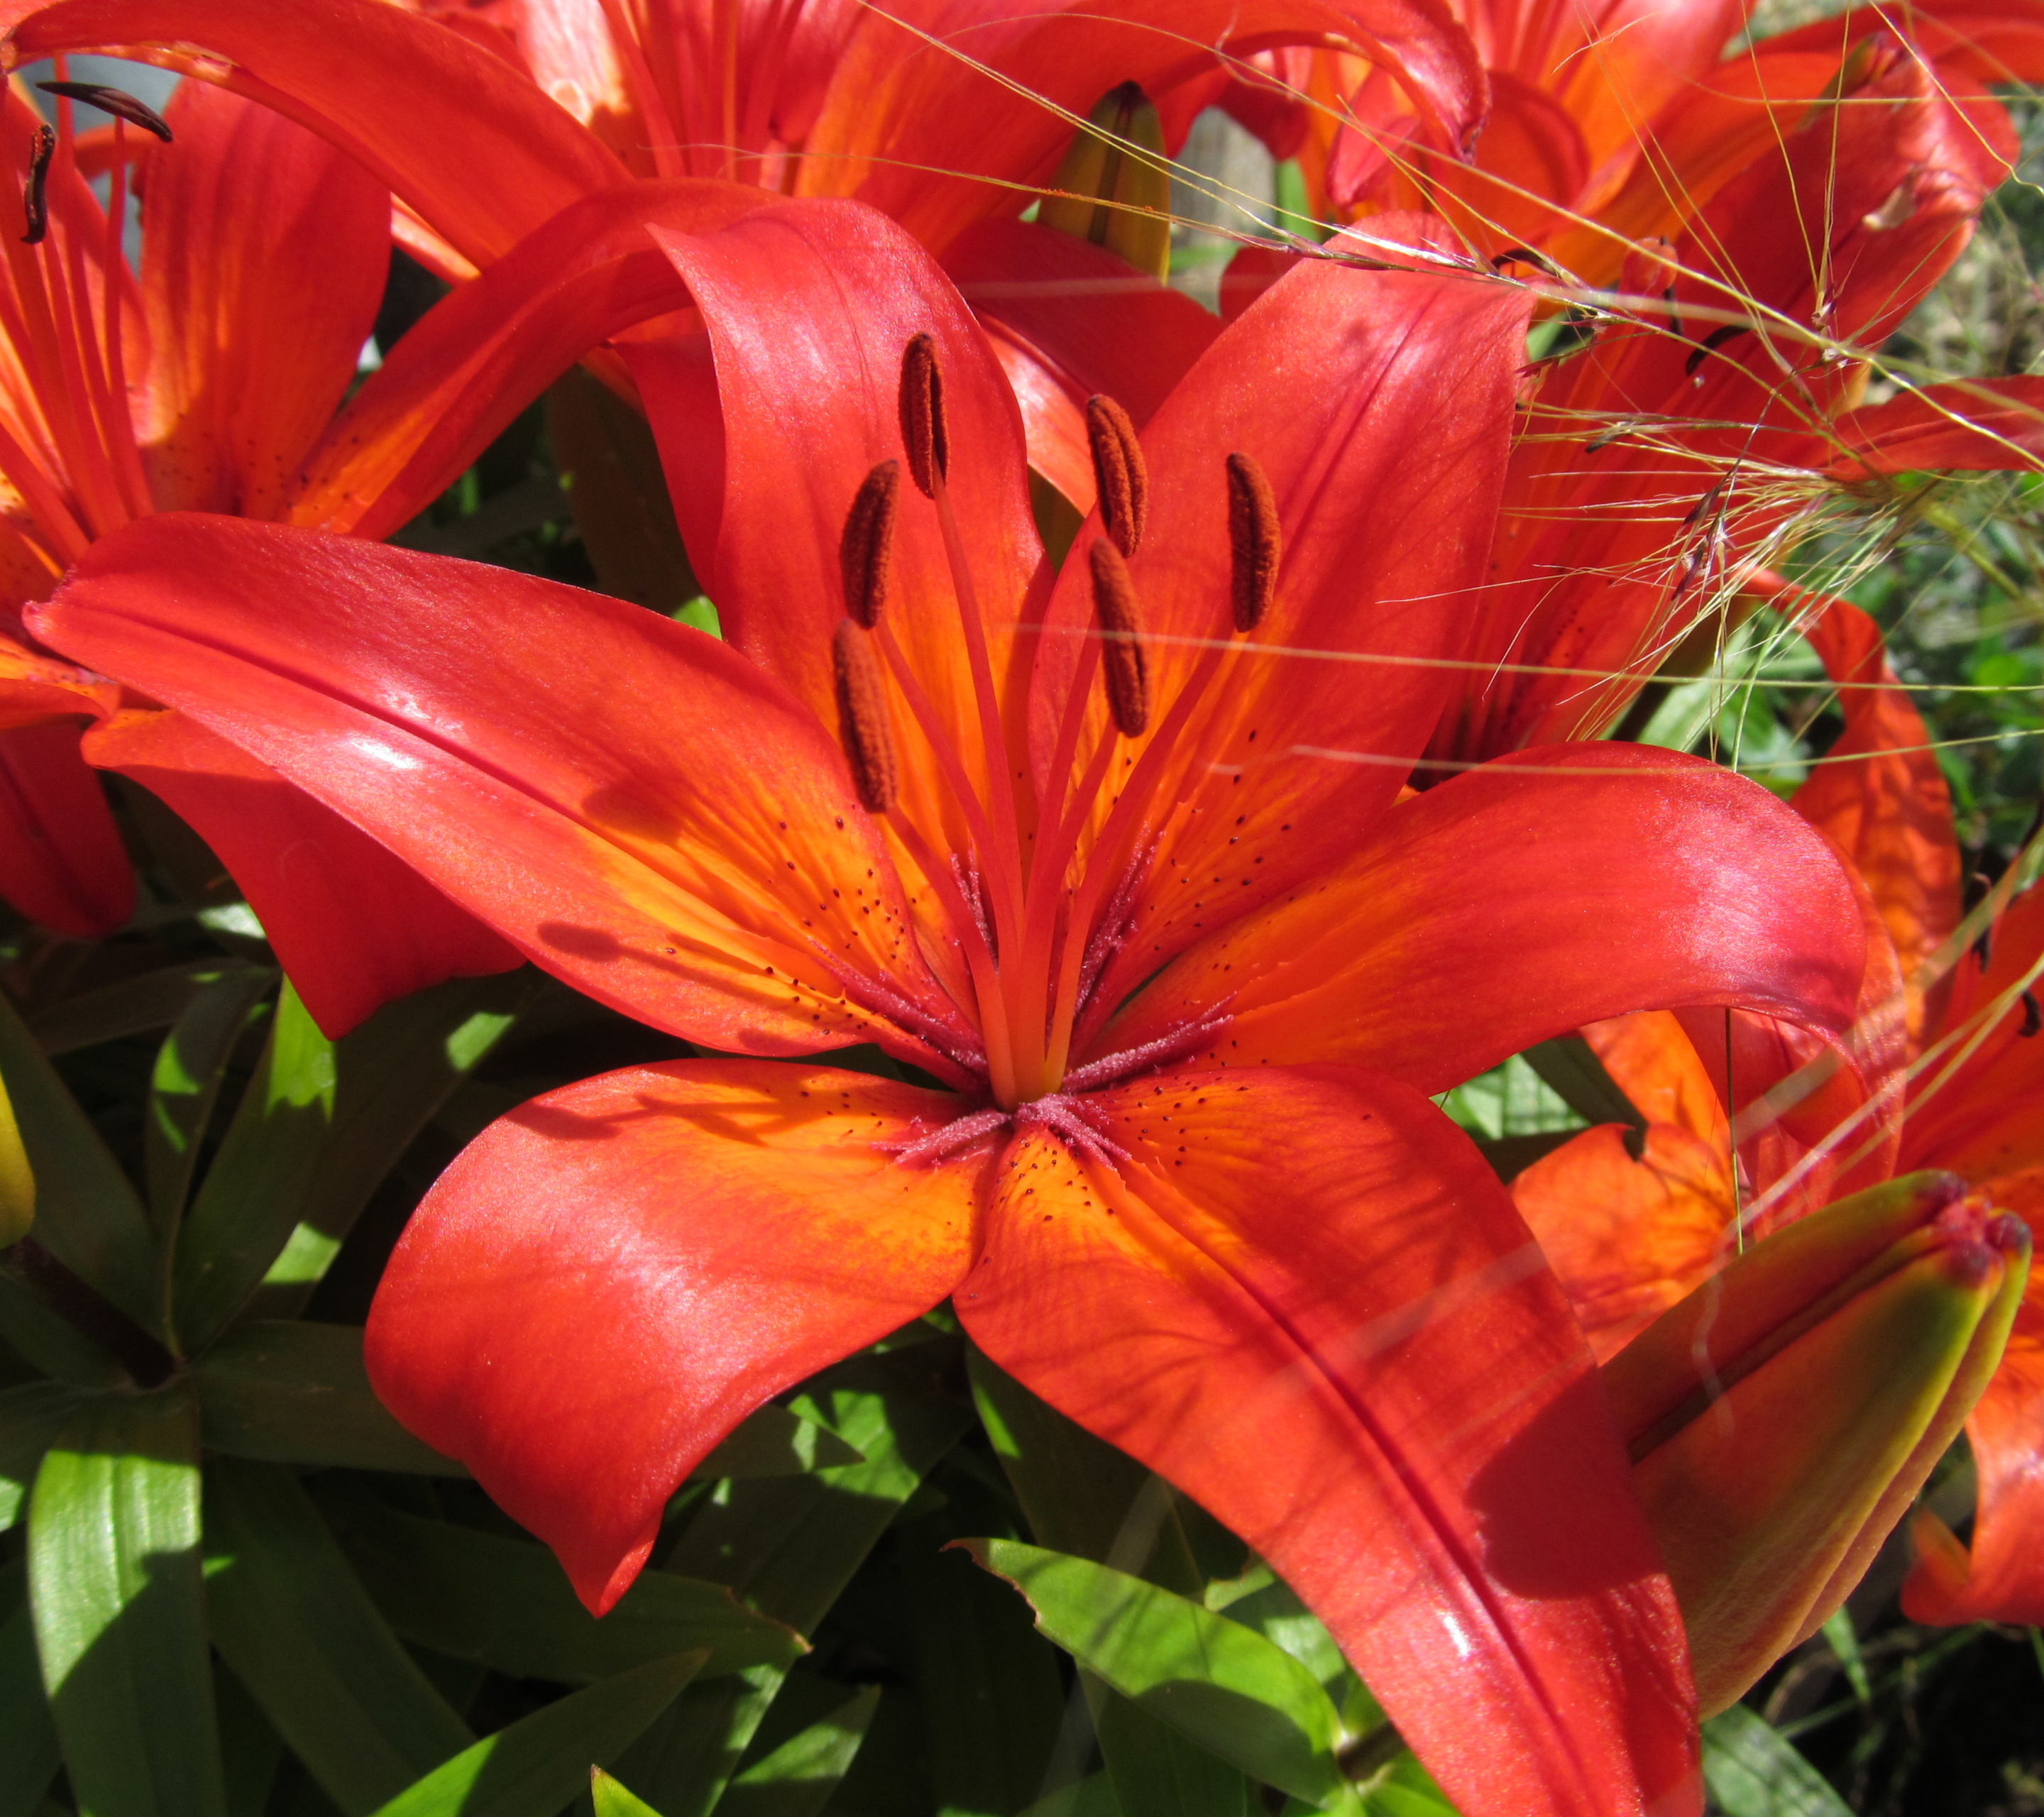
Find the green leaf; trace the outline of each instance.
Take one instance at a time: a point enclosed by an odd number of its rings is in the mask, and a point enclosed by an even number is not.
[[[1055,1550],[1109,1564],[1193,1597],[1204,1595],[1204,1583],[1169,1488],[1142,1466],[1053,1409],[974,1348],[967,1348],[968,1371],[980,1416],[1037,1542]]]
[[[1087,1561],[1008,1540],[959,1541],[962,1549],[1020,1589],[1035,1611],[1041,1630],[1124,1696],[1252,1777],[1324,1807],[1348,1796],[1335,1757],[1342,1737],[1338,1713],[1310,1670],[1262,1635],[1139,1578]]]
[[[1071,1784],[1060,1788],[1035,1801],[1020,1814],[1020,1817],[1123,1817],[1108,1774],[1101,1770]]]
[[[741,1606],[727,1588],[662,1572],[647,1572],[600,1622],[581,1606],[554,1555],[541,1546],[395,1512],[364,1492],[326,1485],[321,1502],[369,1592],[400,1635],[419,1645],[515,1676],[582,1684],[684,1650],[702,1650],[704,1673],[716,1676],[760,1664],[784,1666],[808,1650],[797,1634]]]
[[[1133,1701],[1116,1695],[1092,1673],[1081,1673],[1091,1705],[1106,1772],[1122,1817],[1254,1817],[1260,1807],[1243,1773]]]
[[[1736,1704],[1703,1724],[1703,1771],[1712,1798],[1728,1817],[1850,1817],[1846,1804],[1796,1748],[1754,1711]]]
[[[44,1459],[34,1485],[27,1531],[31,1594],[41,1671],[79,1808],[94,1817],[225,1817],[225,1795],[207,1651],[199,1552],[200,1493],[195,1409],[182,1387],[149,1395],[98,1400],[76,1412]]]
[[[271,1251],[252,1311],[262,1317],[291,1317],[301,1312],[371,1197],[449,1097],[551,982],[526,967],[481,978],[454,980],[386,1005],[342,1040],[334,1051],[339,1092],[316,1172],[293,1207],[294,1220]]]
[[[145,1128],[145,1169],[150,1211],[160,1230],[174,1234],[182,1217],[206,1134],[232,1052],[271,978],[266,970],[240,967],[226,970],[198,989],[160,1047],[152,1071]]]
[[[264,981],[262,988],[275,981],[275,971],[240,960],[215,956],[158,970],[88,991],[37,1012],[28,1019],[28,1027],[44,1054],[52,1056],[108,1041],[171,1028],[206,988],[236,974],[252,974]]]
[[[1574,1111],[1592,1124],[1619,1124],[1630,1131],[1629,1147],[1645,1135],[1647,1121],[1604,1068],[1600,1058],[1581,1035],[1572,1034],[1544,1041],[1525,1051],[1523,1058],[1535,1073]]]
[[[1856,1699],[1864,1706],[1871,1701],[1871,1683],[1850,1611],[1842,1605],[1823,1624],[1822,1631],[1848,1681]]]
[[[360,1328],[299,1321],[252,1321],[236,1328],[211,1350],[190,1373],[201,1408],[203,1441],[209,1449],[238,1457],[277,1462],[457,1477],[467,1474],[462,1466],[408,1434],[375,1397],[366,1376]]]
[[[280,995],[265,1053],[191,1205],[179,1239],[173,1268],[173,1316],[183,1354],[197,1354],[220,1335],[256,1287],[289,1237],[321,1166],[336,1094],[334,1048],[318,1029],[287,981]]]
[[[871,1687],[853,1697],[824,1719],[805,1728],[736,1776],[716,1806],[719,1817],[816,1817],[842,1782],[858,1752],[880,1700],[879,1687]]]
[[[1067,1703],[1056,1651],[1032,1630],[1027,1605],[959,1554],[939,1549],[939,1542],[958,1531],[957,1525],[924,1520],[902,1527],[893,1552],[912,1642],[912,1676],[923,1730],[924,1758],[939,1808],[959,1812],[1007,1812],[1018,1810],[1040,1792],[1059,1739]]]
[[[866,1462],[806,1475],[734,1484],[696,1511],[664,1566],[734,1587],[755,1605],[805,1634],[821,1621],[869,1550],[926,1473],[970,1423],[970,1411],[938,1389],[939,1371],[954,1354],[948,1343],[920,1346],[893,1355],[859,1358],[829,1372],[796,1404],[796,1411],[826,1427],[863,1456]]]
[[[263,1817],[283,1752],[282,1740],[231,1670],[217,1658],[213,1674],[215,1701],[220,1731],[229,1817]]]
[[[552,1817],[589,1784],[590,1767],[609,1763],[667,1708],[704,1662],[700,1652],[648,1662],[556,1701],[470,1747],[378,1809],[375,1817]]]
[[[758,1408],[702,1459],[688,1480],[694,1483],[729,1477],[784,1477],[862,1462],[861,1454],[825,1427],[804,1419],[790,1408],[770,1402]]]
[[[75,1388],[54,1382],[30,1382],[0,1391],[0,1531],[13,1527],[19,1518],[37,1467],[52,1441],[86,1397]]]
[[[861,1454],[863,1462],[797,1477],[726,1481],[694,1512],[662,1566],[727,1583],[755,1605],[805,1633],[822,1619],[928,1471],[970,1423],[970,1413],[942,1391],[943,1373],[956,1352],[948,1340],[843,1364],[813,1384],[801,1408]],[[707,1817],[781,1687],[782,1670],[761,1666],[734,1680],[692,1688],[623,1761],[620,1770],[669,1817]]]
[[[156,1311],[157,1237],[132,1186],[90,1122],[43,1054],[10,1004],[0,997],[0,1068],[36,1188],[36,1240],[73,1273],[153,1335],[162,1335]]]
[[[595,1817],[661,1817],[661,1814],[630,1791],[620,1781],[597,1767],[590,1769],[590,1789]]]
[[[0,1262],[0,1337],[25,1360],[47,1375],[83,1389],[110,1389],[126,1385],[129,1377],[121,1363],[74,1326],[10,1266]]]
[[[245,1689],[324,1791],[349,1817],[373,1811],[474,1741],[466,1725],[440,1696],[389,1629],[296,1479],[281,1467],[225,1459],[209,1468],[205,1498],[207,1600],[213,1638]]]
[[[0,1623],[0,1817],[27,1817],[40,1801],[62,1761],[40,1679],[31,1611],[25,1596],[25,1565],[18,1559],[0,1571],[0,1608],[8,1611]]]

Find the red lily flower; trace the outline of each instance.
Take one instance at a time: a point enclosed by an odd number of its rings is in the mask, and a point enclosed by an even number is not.
[[[1776,582],[1777,597],[1807,609],[1801,627],[1841,689],[1846,730],[1792,804],[1843,851],[1864,880],[1898,955],[1910,1074],[1896,1168],[1947,1170],[1974,1183],[1982,1197],[2044,1229],[2044,891],[1996,886],[1977,942],[1965,939],[1950,796],[1923,720],[1888,667],[1877,628],[1844,601],[1812,599]],[[1736,1189],[1728,1168],[1726,1112],[1715,1073],[1671,1017],[1645,1016],[1584,1031],[1608,1068],[1648,1120],[1643,1155],[1633,1161],[1615,1127],[1589,1131],[1520,1175],[1512,1195],[1555,1264],[1600,1360],[1613,1354],[1658,1312],[1721,1266],[1735,1227],[1764,1231],[1792,1217],[1809,1201],[1744,1168]],[[1966,1424],[1981,1485],[1971,1554],[1931,1515],[1918,1516],[1919,1565],[1905,1589],[1905,1611],[1924,1621],[2034,1620],[2044,1611],[2044,1284],[2028,1287],[2001,1363]],[[1848,1154],[1867,1145],[1863,1118],[1830,1132],[1822,1146]]]
[[[1274,43],[1337,46],[1393,71],[1447,145],[1471,141],[1487,106],[1483,77],[1467,38],[1439,0],[1035,0],[1023,6],[939,0],[878,10],[832,0],[524,0],[505,28],[436,6],[424,17],[380,0],[76,0],[40,8],[0,6],[15,60],[93,47],[159,63],[251,94],[315,129],[386,182],[398,201],[398,236],[413,254],[450,280],[472,276],[567,203],[639,176],[734,179],[777,194],[859,198],[889,213],[943,257],[997,335],[1024,404],[1033,464],[1085,510],[1092,502],[1078,412],[1107,378],[1140,426],[1145,394],[1162,396],[1212,336],[1205,311],[1108,254],[1011,218],[1054,174],[1074,129],[1104,91],[1131,81],[1165,100],[1181,142],[1209,71]]]
[[[1850,1019],[1865,940],[1837,862],[1765,793],[1696,761],[1616,746],[1553,748],[1393,804],[1439,703],[1501,478],[1524,306],[1509,286],[1317,263],[1291,275],[1211,350],[1137,442],[1099,407],[1105,500],[1053,586],[1026,510],[1020,420],[986,344],[926,255],[870,210],[797,202],[701,236],[660,236],[706,323],[699,354],[640,364],[657,422],[718,482],[719,600],[736,648],[624,605],[507,573],[228,520],[154,520],[95,548],[36,623],[40,635],[166,699],[344,813],[561,978],[727,1054],[785,1057],[872,1040],[939,1085],[746,1057],[631,1069],[549,1095],[494,1125],[436,1185],[392,1260],[369,1331],[378,1392],[556,1549],[586,1602],[607,1608],[643,1565],[673,1486],[747,1409],[950,1296],[974,1341],[1043,1396],[1197,1497],[1269,1558],[1322,1615],[1461,1807],[1473,1813],[1694,1808],[1694,1731],[1678,1627],[1582,1343],[1500,1189],[1424,1093],[1549,1033],[1626,1004],[1739,1004],[1836,1031]]]
[[[202,83],[186,83],[167,109],[174,141],[152,158],[140,279],[117,257],[127,159],[115,156],[112,207],[102,210],[72,165],[68,121],[61,122],[42,193],[48,230],[40,246],[12,248],[0,290],[0,328],[10,357],[0,377],[0,468],[10,507],[0,521],[0,603],[12,621],[100,536],[150,512],[196,507],[386,536],[416,514],[540,389],[597,340],[686,302],[673,270],[644,236],[647,221],[713,224],[756,206],[756,193],[713,183],[654,186],[593,198],[505,257],[491,275],[431,312],[336,415],[381,295],[390,240],[387,192],[330,147],[268,110]],[[88,763],[124,771],[165,799],[213,844],[247,894],[316,1017],[338,1034],[385,1000],[442,978],[517,964],[516,951],[337,816],[194,723],[1,636],[0,843],[10,901],[60,931],[97,934],[126,919],[133,877]],[[11,94],[4,117],[18,176],[27,171],[36,121]]]
[[[1879,346],[1965,245],[1983,197],[2008,167],[1987,157],[1971,121],[1941,98],[1925,65],[1892,42],[1870,41],[1838,107],[1819,109],[1718,194],[1659,269],[1637,258],[1625,290],[1666,295],[1669,321],[1623,324],[1540,371],[1510,478],[1493,561],[1497,578],[1469,655],[1500,672],[1475,671],[1436,731],[1431,754],[1449,766],[1535,743],[1603,732],[1694,627],[1706,625],[1752,562],[1792,539],[1800,509],[1831,482],[1896,469],[1903,459],[1954,467],[2029,467],[2044,439],[2044,387],[2030,378],[1906,391],[1882,406],[1858,409],[1869,368],[1862,351]]]

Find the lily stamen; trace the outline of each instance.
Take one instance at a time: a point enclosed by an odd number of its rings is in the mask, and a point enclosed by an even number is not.
[[[870,632],[878,623],[885,607],[891,563],[893,524],[899,488],[900,463],[891,459],[876,464],[863,483],[849,510],[840,542],[840,563],[847,614],[860,628]]]
[[[879,666],[860,626],[848,618],[840,623],[833,643],[835,680],[842,740],[859,800],[870,813],[885,814],[893,806],[898,795],[899,771],[888,721],[884,686]]]
[[[1102,666],[1111,714],[1116,730],[1126,738],[1139,737],[1149,723],[1150,705],[1147,667],[1141,639],[1141,617],[1137,598],[1122,557],[1113,543],[1104,539],[1093,542],[1089,551],[1096,617],[1102,637]]]
[[[1107,536],[1124,557],[1134,555],[1139,546],[1147,512],[1148,485],[1147,467],[1132,419],[1115,398],[1099,394],[1089,400],[1085,412],[1099,512]]]
[[[40,245],[48,230],[47,177],[57,141],[54,129],[46,125],[36,128],[33,144],[29,174],[24,196],[26,230],[21,238],[22,244]]]

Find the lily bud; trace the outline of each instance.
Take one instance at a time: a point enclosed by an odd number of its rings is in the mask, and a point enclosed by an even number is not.
[[[1816,1631],[1842,1602],[1960,1427],[1998,1363],[2027,1279],[2030,1235],[2022,1220],[1982,1206],[1954,1176],[1927,1172],[1895,1181],[1813,1213],[1757,1245],[1668,1312],[1605,1365],[1602,1375],[1685,1622],[1702,1711],[1708,1715],[1735,1702],[1781,1654]]]
[[[1049,186],[1060,194],[1046,195],[1039,207],[1039,223],[1108,248],[1135,268],[1162,279],[1168,275],[1170,252],[1170,192],[1161,122],[1157,109],[1139,85],[1129,81],[1109,91],[1097,103],[1062,159]]]
[[[0,1248],[8,1247],[25,1236],[33,1225],[35,1205],[35,1181],[4,1082],[0,1082]]]

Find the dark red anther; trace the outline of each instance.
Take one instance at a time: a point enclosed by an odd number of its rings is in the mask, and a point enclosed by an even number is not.
[[[2021,1039],[2034,1038],[2044,1028],[2044,1011],[2033,992],[2027,988],[2021,993],[2023,1020],[2018,1034]]]
[[[859,797],[869,812],[878,814],[887,812],[898,797],[898,766],[890,732],[882,673],[866,632],[847,618],[837,627],[833,648],[835,682],[842,740]]]
[[[899,395],[900,426],[912,478],[926,497],[934,497],[936,482],[948,475],[948,436],[942,378],[933,336],[925,331],[911,338],[904,351]]]
[[[1113,398],[1101,394],[1088,400],[1085,412],[1100,515],[1107,535],[1124,556],[1132,555],[1139,546],[1147,517],[1148,486],[1147,466],[1132,421]]]
[[[46,190],[48,173],[56,144],[56,135],[52,128],[44,125],[36,128],[32,147],[29,171],[24,198],[26,231],[21,237],[22,243],[33,245],[40,244],[46,236],[48,223]]]
[[[1124,736],[1135,737],[1147,728],[1150,710],[1149,689],[1139,609],[1131,578],[1119,551],[1108,540],[1097,538],[1088,547],[1096,617],[1103,636],[1101,666],[1112,717],[1117,730]]]
[[[1229,531],[1232,555],[1231,597],[1234,622],[1238,632],[1254,631],[1268,610],[1274,596],[1281,551],[1281,527],[1273,490],[1259,463],[1247,453],[1234,452],[1227,456],[1226,467],[1229,500]]]
[[[840,566],[847,613],[861,628],[870,631],[879,621],[886,605],[900,467],[899,462],[891,459],[876,464],[862,483],[849,510],[840,542]]]
[[[161,117],[138,99],[121,90],[107,86],[70,81],[40,81],[36,86],[43,91],[82,102],[147,131],[164,143],[172,142],[172,132]]]

